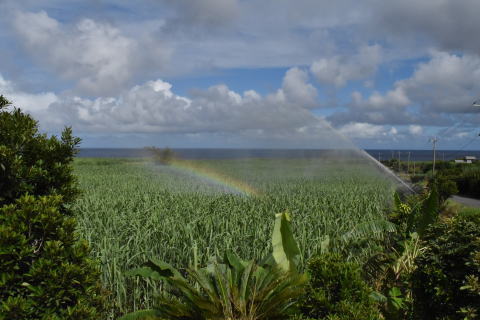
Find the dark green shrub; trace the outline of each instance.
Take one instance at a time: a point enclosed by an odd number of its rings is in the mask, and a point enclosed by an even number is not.
[[[145,150],[147,150],[151,155],[154,161],[160,164],[165,165],[171,164],[177,157],[177,156],[174,151],[167,147],[163,149],[155,147],[146,147]]]
[[[436,186],[438,191],[440,204],[441,203],[442,203],[451,196],[457,194],[459,191],[456,183],[453,179],[452,177],[438,174],[433,182]]]
[[[39,133],[37,123],[30,115],[23,113],[19,108],[7,112],[8,101],[1,96],[0,98],[0,205],[12,203],[26,192],[33,195],[46,195],[57,194],[62,196],[65,203],[71,203],[78,193],[70,164],[76,152],[76,147],[81,139],[73,137],[71,128],[67,128],[63,131],[61,138],[51,137]]]
[[[468,286],[474,287],[474,281],[480,277],[480,225],[474,222],[463,219],[458,219],[452,222],[435,224],[428,229],[423,239],[428,248],[421,256],[416,259],[417,268],[412,277],[414,312],[416,319],[475,319],[480,316],[480,293],[468,288]]]
[[[61,211],[62,200],[60,196],[44,196],[37,198],[28,195],[22,197],[13,204],[3,206],[0,211],[0,319],[43,319],[48,315],[50,319],[100,319],[98,310],[102,309],[103,299],[102,290],[99,281],[99,272],[95,263],[89,257],[89,246],[84,242],[77,241],[75,234],[75,222],[73,218],[66,218]]]
[[[355,319],[359,320],[368,319],[380,319],[380,315],[376,304],[370,297],[372,291],[364,281],[361,274],[361,270],[360,266],[352,262],[346,262],[340,255],[334,254],[323,254],[311,259],[308,263],[307,268],[307,272],[309,276],[309,283],[307,287],[305,295],[300,303],[299,307],[304,318],[311,319]]]
[[[10,111],[6,110],[8,102],[0,95],[0,319],[100,319],[104,296],[99,281],[99,272],[95,264],[89,257],[89,248],[85,242],[78,241],[75,231],[75,222],[68,207],[78,193],[70,164],[74,156],[79,139],[73,137],[70,128],[63,132],[61,139],[51,138],[39,133],[36,121],[26,114],[17,109]]]

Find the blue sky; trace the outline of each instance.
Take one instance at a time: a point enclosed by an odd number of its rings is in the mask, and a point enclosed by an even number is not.
[[[82,147],[142,147],[148,145],[179,147],[300,147],[304,148],[351,147],[397,149],[427,149],[430,137],[439,136],[439,149],[457,149],[472,141],[467,149],[480,149],[480,139],[473,139],[480,132],[480,108],[471,106],[473,101],[480,98],[480,39],[476,36],[480,26],[480,2],[473,0],[380,1],[264,0],[175,0],[114,1],[110,0],[27,0],[23,1],[3,0],[0,5],[0,93],[37,118],[43,131],[56,134],[65,126],[72,126],[75,133],[83,139]]]

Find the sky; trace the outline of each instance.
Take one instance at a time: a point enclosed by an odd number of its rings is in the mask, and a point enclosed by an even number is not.
[[[480,0],[363,0],[194,0],[68,0],[0,0],[0,92],[18,107],[34,116],[43,132],[56,135],[67,125],[83,140],[81,147],[141,147],[146,146],[260,148],[328,148],[352,145],[368,149],[429,149],[431,137],[438,137],[438,149],[480,149],[480,107],[471,106],[480,96]]]

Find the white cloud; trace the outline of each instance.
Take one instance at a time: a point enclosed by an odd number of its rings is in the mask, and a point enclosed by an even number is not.
[[[114,93],[128,83],[136,73],[142,70],[142,60],[145,56],[145,49],[134,39],[127,37],[118,29],[107,23],[100,23],[90,19],[83,19],[73,26],[67,26],[52,18],[44,10],[36,13],[28,12],[17,12],[14,18],[14,26],[23,44],[34,57],[66,79],[73,80],[79,90],[84,93],[98,95],[108,95]],[[158,61],[162,61],[164,57],[157,55]],[[158,50],[152,53],[158,54]]]
[[[415,136],[422,135],[423,133],[423,127],[419,125],[410,125],[409,128],[409,133]]]
[[[315,93],[306,81],[304,70],[292,69],[286,72],[282,88],[268,95],[262,95],[252,90],[240,94],[223,85],[216,85],[204,90],[197,90],[188,97],[178,95],[173,92],[171,84],[161,80],[149,81],[126,90],[116,97],[102,97],[91,99],[68,95],[57,97],[46,106],[33,113],[39,119],[41,127],[52,131],[61,129],[65,125],[72,126],[76,132],[101,133],[151,133],[171,135],[196,136],[216,135],[224,137],[224,147],[229,146],[229,141],[244,139],[248,146],[279,147],[331,147],[339,148],[351,146],[350,142],[337,133],[323,118],[315,115],[310,111],[302,92]],[[31,96],[33,100],[39,96]]]
[[[35,113],[47,110],[51,104],[58,101],[58,97],[54,93],[50,92],[44,92],[36,94],[27,93],[17,89],[13,83],[4,79],[0,73],[0,94],[4,95],[14,105],[20,107],[28,112]]]
[[[389,108],[402,108],[407,106],[411,103],[403,88],[397,87],[392,90],[388,91],[385,95],[375,92],[369,96],[366,100],[363,99],[362,94],[356,91],[352,93],[352,103],[353,107],[358,108],[374,110],[383,110]]]
[[[308,73],[298,68],[290,68],[287,72],[284,78],[283,83],[283,90],[285,93],[291,100],[293,102],[301,104],[304,107],[309,108],[317,106],[318,104],[317,98],[318,94],[316,88],[308,82]]]
[[[179,133],[220,132],[235,132],[247,130],[290,130],[315,123],[316,119],[302,104],[295,101],[295,95],[291,96],[288,90],[280,89],[273,94],[263,97],[254,91],[248,91],[243,94],[236,93],[224,85],[217,85],[204,90],[198,90],[192,93],[190,98],[176,95],[171,90],[171,85],[161,80],[155,80],[136,86],[124,92],[118,98],[105,98],[89,99],[71,98],[53,105],[51,107],[67,116],[64,121],[69,121],[83,130],[91,130],[105,132],[144,132]],[[291,74],[287,74],[286,79],[290,78]],[[290,85],[290,80],[285,82]]]
[[[441,52],[434,52],[431,59],[428,62],[420,64],[412,77],[398,82],[396,86],[403,88],[406,92],[410,99],[423,106],[424,110],[433,113],[437,112],[454,113],[475,112],[471,105],[480,92],[480,57],[476,55],[458,55]]]
[[[387,129],[383,126],[379,125],[375,125],[368,123],[351,122],[346,124],[339,129],[340,132],[346,136],[352,139],[367,139],[376,138],[387,135]]]
[[[373,92],[369,97],[365,98],[360,92],[356,91],[352,92],[352,100],[347,111],[343,111],[335,113],[328,118],[333,122],[339,125],[354,121],[371,123],[376,124],[407,124],[416,121],[416,114],[409,112],[407,108],[411,103],[403,88],[396,87],[384,94],[377,92]]]
[[[480,57],[472,55],[459,55],[442,52],[433,52],[428,62],[419,63],[411,77],[397,81],[392,88],[385,93],[374,92],[365,99],[360,92],[352,92],[352,101],[347,112],[340,112],[329,117],[334,123],[341,124],[353,121],[359,121],[380,124],[417,124],[447,126],[452,125],[452,117],[463,114],[476,113],[480,111],[472,107],[472,103],[480,93]],[[474,117],[462,120],[471,124],[478,124],[478,118]]]
[[[343,87],[348,81],[355,80],[367,79],[375,74],[378,66],[381,62],[381,47],[378,45],[373,45],[371,46],[362,46],[357,54],[353,56],[335,56],[331,58],[322,58],[315,61],[311,66],[311,71],[319,82],[325,84],[333,85],[337,87]]]

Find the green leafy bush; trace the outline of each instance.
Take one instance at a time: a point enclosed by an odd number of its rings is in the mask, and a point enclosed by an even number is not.
[[[428,226],[434,223],[438,220],[439,212],[441,207],[440,200],[440,196],[436,184],[431,184],[431,190],[423,194],[409,196],[403,202],[398,193],[394,193],[394,207],[388,218],[393,223],[397,226],[402,238],[408,238],[412,232],[417,232],[421,238]]]
[[[50,138],[43,134],[39,134],[36,121],[18,109],[7,111],[8,101],[0,95],[0,302],[0,319],[101,319],[104,295],[99,282],[99,272],[95,264],[89,257],[89,249],[87,243],[79,241],[75,233],[75,222],[68,207],[78,193],[70,164],[73,158],[79,139],[73,137],[70,128],[64,131],[60,140],[54,137]]]
[[[414,312],[416,319],[477,319],[480,315],[480,291],[475,291],[475,284],[480,276],[480,224],[463,219],[457,219],[453,221],[434,224],[427,231],[424,238],[427,249],[423,254],[416,259],[417,268],[412,277]]]
[[[98,311],[102,309],[103,297],[99,280],[99,272],[95,263],[88,258],[89,250],[87,243],[77,241],[75,234],[75,221],[71,218],[66,218],[61,211],[62,200],[60,196],[44,196],[36,198],[28,195],[22,197],[13,204],[3,206],[0,211],[0,319],[43,319],[48,315],[52,319],[98,319],[100,315]]]
[[[380,314],[376,304],[370,297],[372,291],[364,281],[362,277],[360,265],[352,262],[346,262],[340,255],[331,253],[320,255],[311,259],[308,263],[307,270],[309,277],[309,283],[307,287],[306,292],[299,306],[303,317],[307,319],[339,319],[343,320],[352,319],[361,320],[380,319]]]
[[[445,175],[440,174],[438,174],[433,182],[436,186],[438,191],[440,204],[447,200],[450,196],[457,194],[459,191],[456,183],[453,179],[453,177]]]
[[[26,193],[34,195],[44,195],[57,194],[62,196],[65,203],[71,203],[78,193],[75,183],[75,178],[70,165],[76,152],[76,147],[81,139],[73,137],[71,128],[66,128],[63,132],[60,139],[39,133],[37,123],[30,115],[24,113],[19,109],[7,111],[9,102],[0,95],[0,205],[13,203],[16,199]]]

